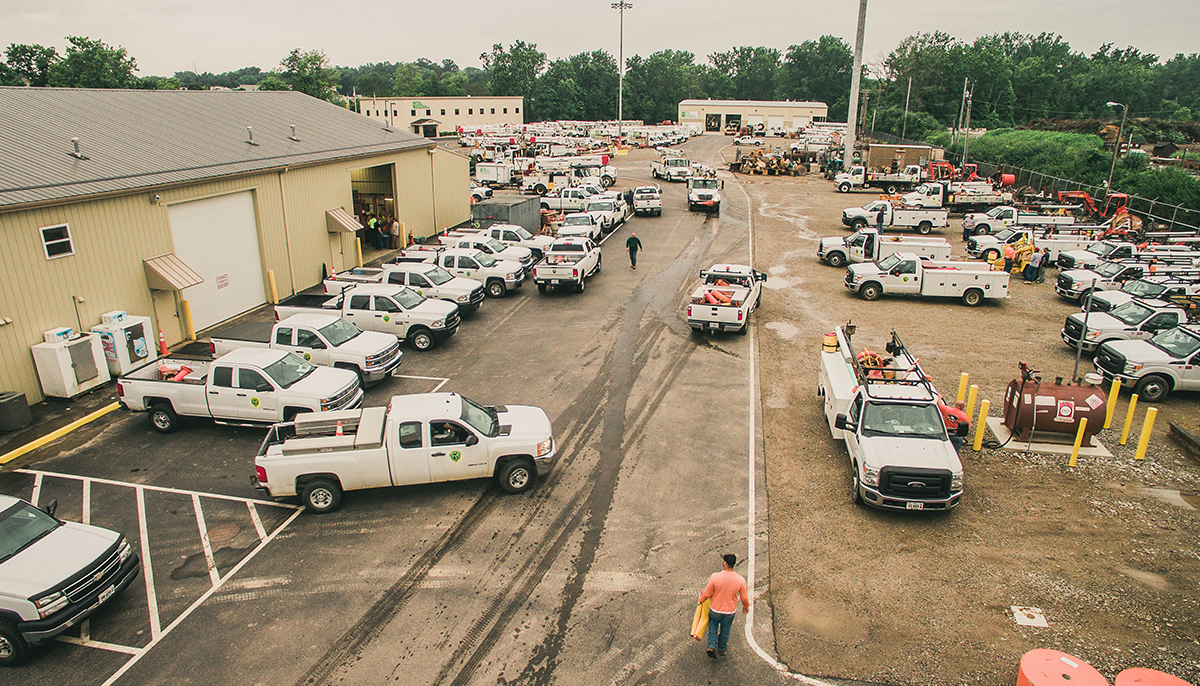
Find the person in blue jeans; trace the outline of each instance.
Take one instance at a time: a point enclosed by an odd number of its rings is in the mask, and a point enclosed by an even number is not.
[[[631,234],[626,243],[626,247],[629,252],[632,269],[636,269],[637,257],[637,253],[642,247],[642,243],[637,237],[636,233],[631,233]]]
[[[707,586],[701,594],[698,602],[702,603],[707,599],[711,599],[706,653],[713,659],[726,654],[733,620],[736,614],[738,600],[739,596],[743,607],[743,614],[748,614],[750,602],[744,577],[732,570],[738,560],[735,554],[727,553],[722,556],[723,570],[710,576]]]

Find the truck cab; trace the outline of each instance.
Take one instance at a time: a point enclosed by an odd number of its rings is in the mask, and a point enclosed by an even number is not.
[[[1185,325],[1158,332],[1147,340],[1122,340],[1106,342],[1099,346],[1094,362],[1095,368],[1107,379],[1119,379],[1123,385],[1134,390],[1143,401],[1159,402],[1173,391],[1200,391],[1200,325]]]
[[[532,250],[525,247],[507,245],[500,241],[485,235],[472,234],[442,236],[439,241],[448,247],[480,251],[491,256],[497,260],[505,260],[518,263],[522,268],[527,270],[533,265],[534,261]]]
[[[1148,339],[1163,331],[1188,323],[1188,314],[1182,307],[1165,301],[1135,299],[1108,312],[1092,313],[1077,312],[1069,314],[1060,333],[1063,340],[1068,346],[1090,352],[1109,341]]]
[[[703,178],[695,177],[689,179],[687,184],[688,196],[688,211],[702,210],[712,213],[719,213],[722,198],[720,192],[723,187],[723,181],[713,178]]]
[[[664,179],[671,182],[678,181],[685,181],[690,178],[692,174],[691,162],[683,157],[668,156],[658,161],[652,162],[652,176],[656,179]]]

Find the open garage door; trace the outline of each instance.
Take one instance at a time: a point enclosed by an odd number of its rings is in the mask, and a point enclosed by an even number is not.
[[[201,330],[254,308],[264,303],[266,298],[252,192],[247,191],[218,197],[171,205],[169,210],[175,255],[203,278],[203,283],[182,290],[182,297],[189,301],[195,330]]]

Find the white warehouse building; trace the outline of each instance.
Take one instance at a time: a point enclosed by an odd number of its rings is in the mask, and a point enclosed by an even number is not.
[[[690,127],[695,133],[724,131],[729,125],[746,126],[772,131],[781,130],[790,131],[809,126],[814,123],[827,121],[828,105],[820,102],[794,101],[712,100],[681,100],[678,109],[678,123]]]
[[[364,116],[385,121],[388,125],[427,138],[437,137],[441,133],[453,133],[458,131],[473,132],[484,126],[502,124],[523,125],[523,98],[519,96],[396,97],[382,98],[359,96],[357,100],[359,112]]]

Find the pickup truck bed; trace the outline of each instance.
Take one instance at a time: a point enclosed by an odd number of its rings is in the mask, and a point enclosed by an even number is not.
[[[274,327],[272,322],[247,321],[222,330],[217,337],[224,339],[269,344],[271,339],[271,334]]]
[[[330,310],[335,312],[339,309],[335,306],[331,307],[326,307],[327,303],[336,303],[336,295],[316,294],[308,294],[300,293],[281,299],[277,305],[287,307],[314,308],[321,308]]]

